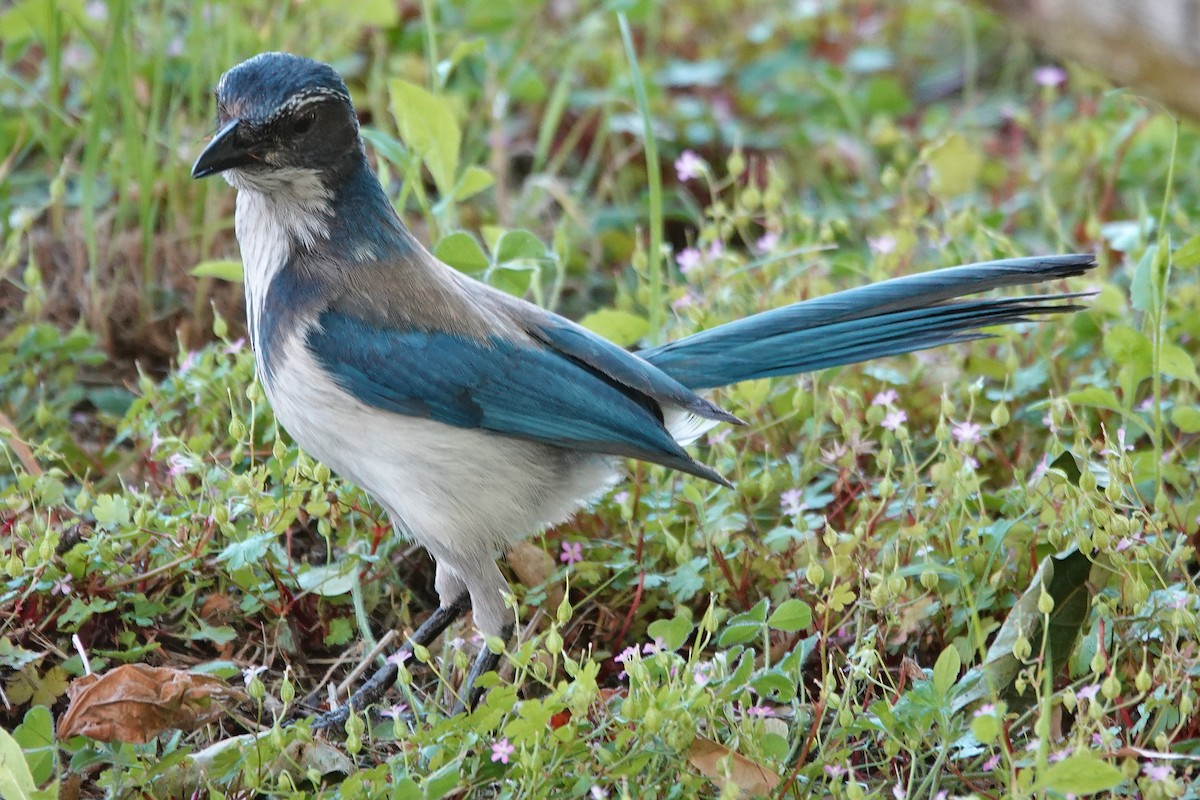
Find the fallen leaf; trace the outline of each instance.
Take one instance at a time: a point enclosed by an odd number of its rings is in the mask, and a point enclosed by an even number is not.
[[[84,735],[98,741],[136,743],[145,743],[167,729],[192,730],[220,718],[228,706],[247,700],[243,692],[214,677],[171,668],[161,668],[138,664],[127,664],[101,674],[88,675],[73,682],[67,691],[71,702],[58,727],[58,738],[64,740],[75,735]]]
[[[689,751],[689,761],[700,773],[714,782],[719,788],[724,789],[727,783],[732,783],[740,789],[742,796],[758,796],[770,794],[780,783],[780,776],[761,765],[714,741],[698,735],[693,741]],[[721,763],[727,757],[729,761],[727,770]]]
[[[545,607],[553,612],[563,600],[563,589],[560,583],[548,584],[554,569],[554,562],[550,555],[530,541],[521,541],[512,546],[505,554],[505,559],[513,569],[521,583],[527,587],[534,587],[546,583],[546,598]]]

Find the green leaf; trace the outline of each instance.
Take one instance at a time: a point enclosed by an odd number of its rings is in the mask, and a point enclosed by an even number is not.
[[[297,576],[297,581],[300,587],[305,590],[321,596],[330,597],[348,595],[356,580],[356,566],[352,560],[347,560],[321,566],[310,567],[300,572]]]
[[[931,171],[930,192],[936,196],[944,198],[963,194],[976,188],[977,180],[983,164],[983,155],[971,146],[967,139],[960,134],[952,133],[926,149],[922,154],[922,160]]]
[[[1163,342],[1161,346],[1161,368],[1163,372],[1173,377],[1187,380],[1200,389],[1200,375],[1198,375],[1194,359],[1181,347],[1173,343]]]
[[[958,683],[957,695],[951,705],[954,711],[993,693],[1016,707],[1029,701],[1009,691],[1022,665],[1013,652],[1019,637],[1034,645],[1041,641],[1041,632],[1045,617],[1037,607],[1043,590],[1054,600],[1054,607],[1049,616],[1049,626],[1046,637],[1048,669],[1054,670],[1066,663],[1082,628],[1094,589],[1102,588],[1104,571],[1095,567],[1085,554],[1077,550],[1062,556],[1046,556],[1029,586],[1009,613],[986,652],[983,666],[971,669]]]
[[[754,621],[745,620],[727,624],[719,636],[718,643],[722,648],[737,644],[744,644],[753,640],[762,634],[762,623]]]
[[[1154,264],[1158,251],[1158,245],[1148,246],[1135,268],[1130,288],[1131,296],[1131,302],[1135,310],[1147,312],[1156,306],[1154,279]]]
[[[1074,754],[1059,762],[1049,765],[1041,776],[1040,784],[1043,788],[1065,794],[1083,795],[1106,791],[1119,785],[1125,781],[1122,771],[1112,764],[1098,758],[1089,751],[1085,750]]]
[[[933,686],[939,697],[945,700],[958,678],[961,667],[961,656],[955,646],[949,645],[942,652],[935,663],[932,680]]]
[[[527,268],[508,268],[502,267],[492,271],[487,277],[486,282],[491,286],[515,297],[524,297],[533,282],[533,271]]]
[[[452,760],[428,776],[424,783],[425,797],[429,800],[438,800],[459,787],[462,764],[457,760]]]
[[[1072,484],[1078,485],[1082,476],[1082,472],[1074,455],[1068,450],[1064,450],[1064,452],[1050,464],[1050,468],[1061,470]]]
[[[0,796],[6,800],[31,800],[37,794],[38,789],[21,747],[11,734],[0,727]]]
[[[1099,387],[1089,387],[1084,389],[1068,393],[1065,399],[1072,404],[1101,408],[1120,413],[1125,411],[1112,391]]]
[[[97,526],[103,530],[110,531],[127,526],[131,518],[131,513],[128,503],[124,497],[110,494],[101,494],[96,499],[91,511],[96,520]]]
[[[1174,267],[1180,269],[1188,269],[1200,265],[1200,236],[1194,236],[1180,246],[1172,255],[1172,262]]]
[[[662,640],[665,646],[672,651],[679,649],[687,640],[694,628],[692,622],[681,613],[670,619],[662,619],[652,622],[648,627],[648,632],[651,637]]]
[[[518,229],[505,232],[498,241],[496,248],[496,263],[501,264],[522,260],[543,260],[546,256],[546,245],[532,233],[526,230]]]
[[[22,748],[34,782],[41,785],[53,777],[56,748],[52,715],[47,707],[39,705],[29,709],[20,725],[13,730],[13,737]]]
[[[455,200],[464,200],[490,187],[495,183],[495,179],[489,171],[477,166],[470,166],[463,172],[454,193]]]
[[[201,621],[197,629],[188,634],[188,638],[194,641],[210,641],[219,646],[226,644],[235,640],[239,634],[229,625],[213,626]]]
[[[438,259],[460,271],[468,273],[479,272],[487,268],[490,263],[487,256],[479,244],[471,234],[463,231],[459,231],[444,237],[438,242],[434,249],[434,254]]]
[[[789,599],[780,605],[768,618],[767,623],[772,629],[787,632],[795,632],[809,627],[812,622],[812,612],[810,607],[802,601],[797,599]]]
[[[591,331],[623,347],[628,347],[636,343],[646,336],[649,331],[649,322],[643,317],[628,312],[615,309],[600,309],[587,315],[580,320],[579,324]]]
[[[761,635],[767,615],[768,602],[765,598],[747,611],[736,615],[728,621],[719,638],[718,643],[722,646],[745,643]]]
[[[19,671],[26,666],[37,661],[42,658],[44,654],[26,649],[12,642],[8,637],[0,638],[0,665],[13,672]]]
[[[797,681],[775,669],[765,672],[752,679],[751,684],[756,694],[773,702],[786,703],[795,698],[797,690]]]
[[[229,260],[209,260],[198,263],[190,272],[193,277],[212,277],[231,282],[240,283],[244,281],[244,269],[241,261]]]
[[[396,120],[402,141],[423,160],[443,197],[451,195],[455,187],[461,138],[461,132],[452,109],[445,97],[434,95],[422,87],[400,79],[394,79],[389,82],[392,113]]]
[[[217,557],[218,562],[228,562],[230,570],[237,570],[249,565],[256,565],[262,561],[275,537],[273,533],[263,532],[241,541],[235,541],[226,546]]]
[[[1153,350],[1151,342],[1145,334],[1126,325],[1116,325],[1104,334],[1103,348],[1106,354],[1114,361],[1125,366],[1131,362],[1136,362],[1148,376],[1151,371],[1151,362]]]
[[[1172,410],[1171,417],[1171,423],[1185,433],[1195,433],[1200,432],[1200,407],[1193,406],[1189,407],[1183,406],[1177,406]]]

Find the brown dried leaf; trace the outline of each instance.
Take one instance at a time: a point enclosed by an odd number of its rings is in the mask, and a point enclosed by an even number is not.
[[[554,561],[542,548],[529,541],[522,541],[513,545],[505,554],[505,558],[523,585],[527,587],[533,587],[546,583],[554,572]],[[563,598],[563,588],[560,583],[546,584],[547,599],[545,606],[552,616]]]
[[[777,787],[781,780],[780,776],[761,765],[716,742],[698,735],[693,741],[689,751],[689,762],[702,774],[723,789],[727,782],[732,782],[740,789],[742,796],[757,796],[768,795]],[[719,762],[730,756],[728,775]]]
[[[222,717],[227,707],[246,700],[245,694],[217,678],[170,668],[161,668],[138,664],[121,665],[103,674],[88,675],[73,682],[68,690],[70,705],[58,724],[58,735],[61,741],[77,734],[108,742],[145,743],[167,729],[192,730]]]

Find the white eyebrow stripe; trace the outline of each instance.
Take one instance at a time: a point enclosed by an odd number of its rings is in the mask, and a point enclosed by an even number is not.
[[[271,116],[272,120],[285,114],[294,112],[309,105],[325,101],[331,98],[339,98],[349,102],[349,98],[340,91],[321,87],[307,89],[287,99]]]

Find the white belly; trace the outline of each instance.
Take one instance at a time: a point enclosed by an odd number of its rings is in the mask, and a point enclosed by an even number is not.
[[[267,395],[278,420],[306,451],[374,496],[409,534],[439,559],[443,550],[493,559],[510,544],[569,518],[577,509],[604,492],[617,480],[619,458],[575,452],[477,430],[458,428],[422,418],[408,417],[365,406],[331,381],[294,334],[272,357],[273,379],[266,383]]]

